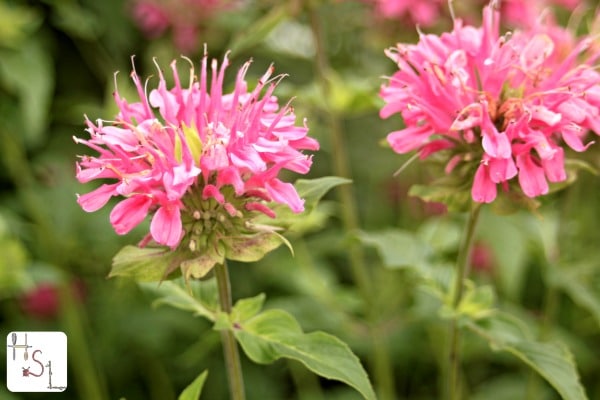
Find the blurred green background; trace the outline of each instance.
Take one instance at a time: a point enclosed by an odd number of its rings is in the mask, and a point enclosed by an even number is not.
[[[146,225],[123,237],[115,234],[108,220],[110,206],[88,215],[76,204],[76,193],[86,193],[96,185],[81,185],[74,179],[76,156],[88,150],[73,143],[72,136],[85,137],[83,117],[111,119],[117,111],[112,101],[115,80],[122,95],[134,102],[135,90],[128,80],[133,54],[139,76],[155,75],[153,57],[164,67],[184,53],[174,45],[171,29],[151,40],[142,33],[132,16],[132,3],[125,0],[0,0],[0,334],[7,335],[12,331],[57,330],[67,332],[69,347],[68,389],[62,394],[10,393],[0,384],[0,399],[173,399],[204,369],[210,370],[202,399],[227,399],[227,387],[218,332],[207,322],[178,309],[152,306],[153,295],[131,281],[107,278],[113,255],[124,245],[137,243],[148,229]],[[407,267],[386,268],[375,248],[369,246],[368,232],[386,235],[393,229],[431,241],[440,262],[453,263],[464,216],[445,213],[443,207],[406,196],[411,183],[428,181],[428,172],[414,163],[396,179],[392,175],[408,157],[396,155],[383,143],[386,134],[401,127],[400,116],[383,121],[377,116],[381,103],[377,95],[383,76],[392,74],[394,66],[383,54],[383,48],[416,38],[416,27],[405,21],[380,21],[365,1],[245,1],[198,23],[198,47],[185,53],[198,65],[206,42],[210,56],[220,59],[228,48],[232,50],[228,82],[235,78],[235,69],[250,57],[254,62],[249,73],[250,86],[273,61],[277,72],[289,75],[275,91],[282,103],[293,97],[296,115],[307,118],[310,134],[321,142],[310,176],[348,175],[354,184],[326,196],[306,233],[290,236],[296,256],[281,248],[253,265],[230,264],[234,299],[267,293],[267,308],[284,308],[298,318],[305,331],[324,330],[346,341],[360,358],[378,387],[391,379],[390,399],[437,399],[445,325],[437,316],[438,303],[419,286],[420,279]],[[499,217],[485,208],[473,261],[473,280],[492,286],[497,296],[496,305],[521,317],[541,339],[561,338],[574,353],[581,378],[590,399],[600,399],[600,240],[599,219],[600,197],[598,177],[584,171],[572,187],[543,199],[537,216],[525,212]],[[267,367],[242,359],[248,399],[357,399],[359,394],[340,384],[318,378],[293,361],[279,361]],[[491,352],[481,340],[467,335],[464,367],[472,399],[516,399],[532,384],[527,367],[503,354]],[[363,258],[374,290],[362,294],[350,267],[357,256]],[[537,399],[559,398],[548,386],[535,380]],[[600,163],[596,145],[584,157],[596,168]],[[433,31],[451,27],[446,11]],[[408,254],[412,251],[410,240],[396,244]],[[374,356],[373,338],[380,342],[380,356]],[[352,212],[357,221],[348,223],[347,211]],[[5,376],[5,365],[0,362],[0,376]],[[582,25],[594,15],[588,11]]]

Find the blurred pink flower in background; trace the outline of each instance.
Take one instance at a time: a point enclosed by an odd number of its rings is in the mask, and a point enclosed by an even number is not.
[[[407,19],[409,22],[424,26],[431,26],[438,22],[443,10],[447,7],[447,0],[424,0],[420,1],[400,0],[365,0],[373,5],[375,13],[379,17],[387,19]]]
[[[240,4],[240,0],[132,0],[131,13],[134,20],[145,35],[152,39],[159,37],[171,27],[174,45],[180,50],[187,53],[199,51],[199,34],[203,24],[217,13],[232,9]]]
[[[478,241],[474,243],[474,245],[470,257],[470,262],[472,267],[475,272],[490,274],[493,273],[496,265],[496,261],[494,253],[491,247],[486,242],[482,241]]]
[[[114,121],[87,121],[90,140],[75,138],[76,142],[86,145],[98,152],[98,156],[82,156],[77,165],[77,179],[83,183],[98,179],[109,180],[94,191],[78,197],[78,201],[84,210],[90,212],[100,209],[113,197],[122,198],[112,210],[110,220],[117,234],[125,234],[142,222],[148,214],[153,214],[149,234],[158,243],[176,248],[185,235],[191,236],[199,220],[204,226],[242,224],[247,216],[259,212],[274,218],[275,214],[268,205],[271,201],[288,205],[293,212],[303,211],[303,203],[292,184],[281,181],[277,175],[285,169],[302,174],[308,173],[312,157],[303,154],[301,150],[318,150],[317,140],[308,137],[306,124],[296,125],[296,117],[289,103],[280,108],[273,91],[283,76],[272,77],[272,67],[259,79],[255,88],[249,92],[245,78],[250,62],[246,62],[238,72],[233,92],[224,94],[224,78],[229,62],[226,55],[220,67],[215,59],[210,65],[211,77],[208,72],[208,57],[203,57],[199,80],[192,66],[189,72],[190,82],[185,88],[177,72],[175,60],[170,64],[175,85],[169,90],[162,71],[158,69],[158,86],[153,89],[142,82],[134,70],[131,75],[140,99],[130,104],[115,91],[114,97],[120,111]],[[196,243],[198,238],[187,237],[185,245]]]
[[[554,6],[560,6],[570,11],[572,11],[586,2],[579,0],[501,0],[501,12],[503,20],[512,26],[519,27],[527,27],[535,24],[535,21],[539,19],[544,12],[548,12],[549,7]]]
[[[385,52],[400,68],[382,87],[380,94],[386,103],[379,114],[384,119],[398,112],[402,115],[406,128],[388,134],[388,142],[396,153],[418,152],[422,160],[436,153],[446,155],[446,173],[464,173],[467,179],[472,179],[472,198],[477,202],[490,203],[497,197],[497,184],[509,191],[509,183],[516,179],[522,192],[530,198],[549,193],[548,182],[566,181],[563,144],[578,152],[584,151],[583,135],[589,130],[600,132],[600,77],[594,65],[599,55],[598,51],[591,51],[591,38],[575,39],[569,32],[555,25],[538,23],[529,29],[499,36],[500,13],[493,3],[484,8],[483,27],[464,26],[460,19],[455,20],[454,29],[441,35],[421,34],[417,45],[401,44]]]
[[[44,282],[37,285],[21,295],[19,299],[19,303],[21,308],[26,315],[37,319],[44,320],[56,318],[60,312],[60,308],[59,283],[49,282]],[[86,292],[83,281],[79,280],[74,280],[67,286],[73,299],[82,302],[84,301]]]

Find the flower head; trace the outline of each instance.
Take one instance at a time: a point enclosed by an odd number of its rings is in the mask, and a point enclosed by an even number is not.
[[[600,75],[592,66],[599,54],[590,50],[590,38],[576,39],[558,26],[538,24],[530,29],[499,36],[499,13],[493,3],[484,8],[483,27],[464,26],[460,20],[456,20],[453,31],[440,35],[422,34],[416,46],[399,44],[385,53],[397,63],[399,69],[382,88],[380,93],[386,104],[379,113],[383,119],[400,112],[405,122],[405,128],[389,134],[387,140],[395,152],[404,153],[416,150],[422,160],[435,153],[446,158],[446,173],[466,173],[466,179],[473,180],[471,194],[474,201],[488,203],[496,198],[498,184],[504,189],[517,188],[530,198],[549,193],[548,182],[566,181],[564,144],[578,152],[587,149],[582,136],[589,130],[600,132],[599,116],[600,110]],[[512,184],[516,179],[518,186]]]
[[[305,175],[310,169],[311,157],[303,154],[301,150],[318,150],[317,140],[308,137],[306,124],[297,125],[293,109],[287,104],[281,108],[273,92],[281,76],[272,77],[272,67],[261,77],[253,90],[249,90],[244,78],[251,62],[246,62],[238,72],[233,92],[224,94],[225,71],[229,63],[226,55],[220,67],[215,59],[209,65],[205,54],[198,79],[192,65],[188,86],[184,87],[177,71],[175,60],[171,63],[174,85],[168,89],[163,72],[158,68],[158,85],[146,95],[148,82],[144,85],[134,69],[131,75],[139,96],[139,101],[128,103],[116,90],[114,96],[119,112],[114,121],[86,121],[90,140],[75,138],[76,142],[86,145],[97,152],[98,156],[82,156],[77,165],[77,178],[81,183],[99,179],[108,181],[92,192],[79,196],[77,201],[86,212],[100,210],[113,196],[121,199],[111,211],[110,220],[117,234],[125,234],[151,214],[150,237],[156,242],[173,248],[182,245],[193,250],[206,243],[208,235],[216,240],[224,236],[248,232],[248,220],[257,214],[275,215],[268,202],[286,204],[294,213],[303,211],[303,202],[292,185],[277,178],[281,170],[288,170]]]

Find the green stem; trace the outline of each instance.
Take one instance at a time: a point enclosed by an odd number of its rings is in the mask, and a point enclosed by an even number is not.
[[[379,397],[384,400],[396,398],[393,376],[393,371],[386,338],[381,329],[376,326],[377,310],[372,306],[374,295],[372,280],[365,263],[364,251],[361,245],[353,240],[348,247],[348,258],[351,269],[352,277],[367,307],[370,333],[373,343],[373,367],[377,392]],[[325,46],[323,33],[317,5],[308,3],[308,12],[316,50],[315,65],[317,79],[327,108],[326,112],[328,119],[332,150],[333,171],[336,176],[351,178],[351,174],[341,118],[338,113],[331,105],[331,89],[329,77],[331,72]],[[340,185],[336,190],[341,207],[343,225],[346,232],[355,232],[359,230],[358,209],[351,185]]]
[[[83,307],[73,294],[73,289],[70,283],[67,281],[59,286],[58,294],[61,306],[61,324],[62,328],[68,336],[68,344],[69,350],[68,355],[69,363],[75,367],[72,370],[76,388],[77,398],[102,400],[109,399],[107,391],[106,382],[94,359],[91,349],[93,348],[93,340],[90,335],[89,328],[89,324],[86,318],[87,314]]]
[[[329,81],[330,69],[324,44],[322,28],[318,13],[314,7],[310,7],[309,14],[316,50],[315,65],[317,78],[327,107],[328,124],[330,129],[334,175],[350,179],[351,175],[341,121],[337,112],[330,106],[331,90]],[[361,246],[352,242],[349,247],[349,260],[354,280],[365,299],[371,300],[370,278],[364,263],[364,253]],[[351,185],[340,185],[336,189],[340,202],[342,213],[342,222],[346,231],[353,232],[359,229],[358,214],[358,208],[353,194]]]
[[[245,400],[245,394],[243,378],[239,353],[236,340],[231,330],[222,330],[221,335],[227,372],[229,387],[232,400]],[[215,273],[218,289],[219,300],[221,311],[230,314],[232,310],[231,288],[228,269],[225,261],[223,264],[218,264],[215,268]]]
[[[472,206],[467,222],[466,229],[458,252],[451,303],[453,311],[457,311],[463,296],[465,281],[468,274],[471,249],[473,244],[475,231],[481,208],[481,204],[477,203]],[[451,323],[450,332],[450,340],[449,351],[447,361],[447,399],[452,400],[456,400],[461,398],[461,390],[459,386],[460,352],[460,332],[458,324],[458,318],[454,318]]]

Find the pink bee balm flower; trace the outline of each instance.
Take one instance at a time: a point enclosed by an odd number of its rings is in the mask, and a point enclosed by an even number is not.
[[[561,182],[567,179],[564,162],[565,154],[564,145],[578,152],[584,151],[583,135],[589,130],[600,133],[600,75],[593,65],[599,55],[597,51],[588,55],[592,39],[577,40],[560,27],[539,24],[528,30],[499,36],[499,12],[493,3],[484,8],[483,27],[464,26],[460,20],[455,20],[454,29],[441,35],[421,34],[417,45],[399,45],[385,53],[398,64],[399,69],[382,88],[380,94],[386,103],[379,114],[383,119],[400,112],[406,127],[389,134],[387,138],[393,150],[399,153],[417,151],[422,160],[435,153],[446,158],[446,173],[461,173],[472,182],[471,196],[475,202],[490,203],[496,198],[498,184],[505,190],[516,188],[515,181],[526,196],[535,197],[549,192],[548,182]]]
[[[233,92],[224,94],[223,82],[229,61],[226,55],[219,69],[216,59],[211,64],[212,73],[209,78],[207,55],[203,57],[199,80],[191,67],[189,84],[185,88],[177,72],[176,61],[171,62],[174,85],[169,89],[162,71],[158,68],[158,85],[146,95],[148,89],[134,70],[131,75],[140,98],[130,104],[115,91],[114,98],[120,111],[113,122],[98,120],[95,124],[86,118],[90,140],[75,138],[76,142],[86,145],[97,152],[98,156],[82,156],[77,165],[77,179],[82,183],[100,179],[107,182],[91,192],[78,197],[78,202],[85,211],[91,212],[100,209],[113,197],[121,198],[110,214],[110,220],[117,234],[125,234],[151,215],[150,236],[158,243],[175,248],[185,239],[185,245],[195,247],[201,240],[198,236],[220,229],[231,234],[245,229],[245,221],[258,213],[275,216],[268,203],[275,202],[287,205],[294,212],[303,212],[303,202],[292,184],[281,181],[277,176],[282,169],[304,174],[308,173],[312,157],[303,154],[301,150],[318,150],[317,140],[308,137],[306,124],[297,125],[295,115],[289,104],[280,108],[273,92],[281,76],[271,77],[274,68],[269,68],[252,91],[248,89],[245,78],[250,62],[245,63],[238,72]]]

